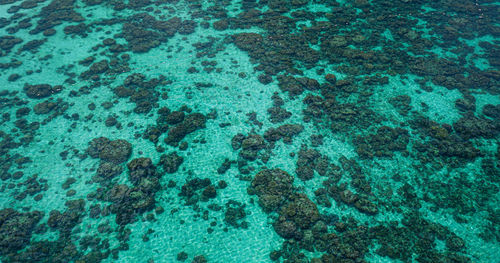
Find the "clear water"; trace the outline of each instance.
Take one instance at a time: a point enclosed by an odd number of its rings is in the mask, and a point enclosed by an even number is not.
[[[0,245],[0,262],[437,262],[498,262],[500,255],[499,239],[500,111],[500,51],[499,3],[494,1],[311,1],[248,0],[244,1],[158,0],[107,1],[103,0],[0,0]]]

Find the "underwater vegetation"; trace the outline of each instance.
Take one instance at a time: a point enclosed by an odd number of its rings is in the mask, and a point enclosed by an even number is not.
[[[415,262],[497,262],[500,257],[500,2],[489,0],[386,1],[378,0],[122,0],[0,0],[0,262],[302,262],[306,263]]]

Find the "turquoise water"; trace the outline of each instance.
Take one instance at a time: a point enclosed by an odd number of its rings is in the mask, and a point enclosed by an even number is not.
[[[435,262],[500,262],[499,190],[500,162],[500,3],[493,1],[353,1],[255,0],[233,1],[165,0],[24,0],[0,0],[0,262]]]

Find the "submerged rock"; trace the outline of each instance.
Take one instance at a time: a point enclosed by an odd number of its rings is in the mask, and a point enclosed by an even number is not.
[[[251,186],[248,190],[251,193],[255,193],[259,198],[259,205],[267,212],[275,211],[288,200],[288,197],[292,194],[294,178],[283,170],[277,169],[265,169],[256,174],[252,181]]]
[[[302,229],[307,229],[311,227],[320,219],[320,215],[316,205],[304,194],[297,194],[292,196],[289,203],[282,207],[279,213],[282,217],[283,216],[289,220],[293,221],[296,225]]]
[[[116,140],[112,141],[105,145],[101,152],[100,151],[99,158],[102,160],[111,162],[116,163],[122,163],[126,161],[127,161],[131,154],[132,150],[132,145],[128,142],[124,140],[118,139],[120,140]]]
[[[114,163],[119,164],[127,161],[131,154],[132,150],[132,145],[125,140],[120,139],[112,141],[105,137],[101,137],[92,140],[89,144],[89,146],[87,149],[87,153],[92,157],[101,159],[101,160]]]
[[[38,99],[45,98],[50,96],[61,91],[63,87],[59,85],[53,86],[52,86],[48,84],[38,84],[34,85],[26,84],[23,89],[26,94],[29,98]]]
[[[193,113],[184,118],[182,122],[170,128],[167,138],[165,138],[165,142],[170,145],[176,145],[187,135],[197,130],[205,127],[206,118],[203,114],[197,113]]]
[[[129,180],[135,185],[140,184],[138,183],[142,180],[140,179],[146,179],[150,177],[155,177],[156,175],[156,168],[153,164],[151,159],[149,158],[138,158],[131,160],[127,165],[127,166],[129,170]]]
[[[43,216],[43,212],[37,211],[22,213],[10,208],[6,208],[1,210],[0,211],[0,254],[5,255],[19,251],[29,245],[32,233],[37,224]]]
[[[166,155],[162,155],[160,159],[160,163],[162,164],[165,171],[165,172],[170,173],[174,173],[178,170],[179,166],[183,163],[184,159],[183,157],[178,155],[176,151]]]

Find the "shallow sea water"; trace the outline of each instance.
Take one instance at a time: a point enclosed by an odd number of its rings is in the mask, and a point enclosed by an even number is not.
[[[163,0],[0,0],[0,262],[443,262],[499,262],[500,254],[500,2],[472,0],[447,1],[317,0],[243,0],[239,1]]]

